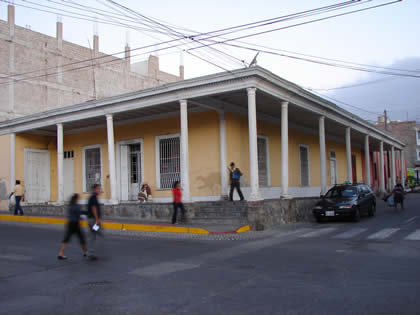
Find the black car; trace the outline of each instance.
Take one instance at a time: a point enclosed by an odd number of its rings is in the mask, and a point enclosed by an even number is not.
[[[373,217],[376,213],[376,198],[369,186],[362,184],[356,184],[354,185],[337,185],[333,187],[323,196],[321,196],[321,200],[317,203],[313,210],[313,214],[317,222],[322,222],[324,219],[342,217],[351,217],[355,222],[359,221],[360,217],[365,214]]]

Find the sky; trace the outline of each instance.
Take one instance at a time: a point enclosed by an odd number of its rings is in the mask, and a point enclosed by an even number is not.
[[[404,0],[388,6],[282,30],[244,39],[249,44],[262,45],[273,49],[290,51],[310,55],[384,67],[401,67],[405,69],[420,70],[420,20],[418,16],[420,9],[420,0]],[[372,122],[386,109],[391,119],[410,120],[420,119],[420,78],[408,78],[369,73],[315,64],[261,52],[257,59],[259,65],[286,79],[336,100],[338,105]],[[275,0],[254,1],[246,0],[202,1],[180,0],[175,1],[163,0],[150,1],[118,0],[119,3],[139,13],[156,18],[168,23],[200,32],[206,32],[275,17],[338,3],[343,1],[317,0],[301,0],[297,1]],[[88,47],[92,42],[93,33],[98,32],[101,52],[111,53],[123,51],[126,43],[133,49],[169,39],[165,36],[142,32],[124,27],[75,19],[65,16],[71,11],[87,15],[95,15],[88,11],[78,11],[65,5],[81,4],[109,11],[116,10],[107,0],[16,0],[16,23],[21,26],[29,25],[32,30],[54,36],[57,13],[42,12],[38,9],[51,10],[41,5],[59,8],[64,26],[64,39]],[[215,56],[215,51],[209,48],[190,51],[217,65],[213,65],[187,53],[181,58],[181,51],[193,46],[184,45],[174,49],[155,52],[160,58],[161,70],[176,74],[182,59],[185,65],[185,77],[189,78],[243,67],[241,62]],[[250,62],[257,52],[224,46],[226,52],[238,59]],[[3,0],[0,4],[0,19],[7,20],[7,3]],[[353,10],[392,1],[372,0],[368,5],[353,7]],[[263,30],[293,24],[286,22],[259,29]],[[138,61],[146,59],[146,53],[132,59]],[[378,82],[365,85],[358,85],[372,80]],[[153,48],[147,51],[132,52],[132,54],[151,52]],[[329,15],[349,11],[335,11]],[[357,85],[341,89],[333,88]],[[22,6],[31,6],[39,10],[28,8]],[[292,23],[304,22],[307,18]],[[237,36],[249,33],[243,32]]]

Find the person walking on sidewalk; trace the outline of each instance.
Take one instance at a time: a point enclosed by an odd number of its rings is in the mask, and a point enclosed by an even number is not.
[[[60,261],[68,258],[64,255],[64,251],[72,235],[75,234],[78,236],[82,250],[83,250],[84,256],[86,256],[87,249],[84,234],[81,229],[80,224],[80,215],[86,213],[81,210],[79,203],[78,205],[79,195],[76,193],[71,196],[68,212],[68,221],[64,238],[61,245],[59,253],[57,257]]]
[[[185,210],[184,206],[182,202],[182,193],[179,181],[176,181],[173,186],[172,192],[173,196],[173,209],[172,224],[177,224],[177,216],[178,208],[182,209],[181,210],[183,220],[185,217]]]
[[[14,194],[15,198],[15,206],[14,215],[18,215],[18,211],[21,216],[25,215],[24,214],[24,213],[20,203],[24,199],[24,195],[25,191],[23,186],[21,184],[20,180],[16,180],[16,183],[13,190],[9,196],[9,200]]]
[[[88,208],[87,212],[88,216],[88,223],[90,232],[89,232],[87,256],[88,260],[97,260],[98,258],[96,253],[98,244],[98,236],[103,236],[102,232],[101,217],[101,209],[100,205],[98,201],[98,196],[101,192],[101,185],[95,184],[92,189],[92,194],[88,202]]]
[[[404,210],[404,196],[405,192],[403,187],[401,184],[401,180],[399,179],[397,179],[397,183],[392,192],[392,193],[394,196],[394,205],[396,210],[399,202],[401,205],[401,209]]]
[[[229,200],[233,202],[233,197],[234,189],[236,189],[239,195],[241,201],[245,199],[240,188],[240,177],[243,175],[239,169],[240,168],[235,168],[235,163],[231,162],[229,170],[230,174],[230,189]]]

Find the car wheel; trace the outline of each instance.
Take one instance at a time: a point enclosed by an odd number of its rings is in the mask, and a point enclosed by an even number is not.
[[[353,222],[359,222],[361,217],[360,213],[360,209],[359,208],[355,208],[355,211],[353,215]]]
[[[376,214],[376,204],[374,203],[373,202],[370,208],[368,213],[369,215],[370,216],[375,216]]]

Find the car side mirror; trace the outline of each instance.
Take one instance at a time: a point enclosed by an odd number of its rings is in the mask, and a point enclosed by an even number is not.
[[[326,198],[325,197],[325,195],[321,194],[320,197],[322,199]]]

